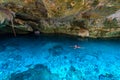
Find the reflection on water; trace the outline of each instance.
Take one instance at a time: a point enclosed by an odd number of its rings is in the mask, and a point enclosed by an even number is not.
[[[45,35],[35,36],[29,35],[31,36],[17,36],[16,38],[10,37],[2,37],[0,40],[0,80],[119,80],[120,78],[120,39],[88,39],[84,38],[84,39],[77,37],[72,36],[54,35]],[[70,47],[78,44],[81,48],[74,49],[74,47]]]

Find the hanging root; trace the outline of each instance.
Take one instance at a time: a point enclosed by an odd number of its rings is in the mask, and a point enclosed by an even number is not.
[[[13,21],[11,19],[12,29],[13,33],[16,38],[16,33],[14,27]]]

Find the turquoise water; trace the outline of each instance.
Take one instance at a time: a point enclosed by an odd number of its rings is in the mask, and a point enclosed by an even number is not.
[[[29,36],[18,36],[15,38],[10,36],[6,36],[6,37],[1,36],[0,41],[0,80],[120,80],[120,39],[90,39],[84,38],[84,39],[77,37],[72,36],[54,35],[45,35],[35,36],[31,35]],[[81,48],[74,49],[74,45],[79,45]]]

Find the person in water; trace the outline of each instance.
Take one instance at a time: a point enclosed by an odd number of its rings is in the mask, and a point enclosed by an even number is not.
[[[73,47],[75,49],[82,48],[80,46],[76,45],[70,47]]]
[[[74,47],[74,49],[82,48],[80,46],[76,45],[72,46]]]

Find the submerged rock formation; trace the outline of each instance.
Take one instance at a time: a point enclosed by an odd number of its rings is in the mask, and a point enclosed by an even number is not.
[[[119,13],[120,5],[119,0],[114,1],[104,0],[80,0],[37,0],[19,0],[13,1],[15,0],[5,1],[3,0],[3,2],[1,2],[1,6],[15,12],[16,16],[14,19],[15,29],[17,34],[24,34],[34,32],[35,34],[37,30],[38,33],[38,31],[42,33],[62,33],[67,34],[80,36],[85,37],[119,37],[120,35],[120,30],[119,18]],[[9,26],[11,26],[3,24],[6,26],[4,27],[0,27],[0,33],[11,33]]]

